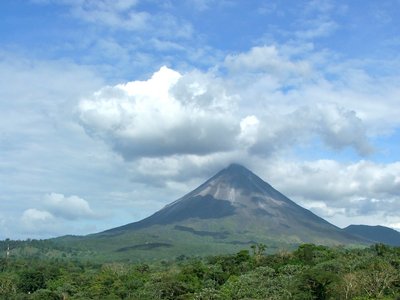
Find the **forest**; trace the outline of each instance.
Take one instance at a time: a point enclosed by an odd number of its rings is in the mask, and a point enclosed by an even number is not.
[[[0,259],[0,299],[169,299],[316,299],[400,299],[400,248],[378,244],[362,249],[349,249],[342,247],[330,247],[307,244],[300,245],[294,252],[280,251],[273,254],[266,254],[267,247],[260,243],[235,254],[204,257],[187,257],[183,255],[170,260],[147,263],[118,262],[104,263],[67,258],[35,258],[9,255]]]

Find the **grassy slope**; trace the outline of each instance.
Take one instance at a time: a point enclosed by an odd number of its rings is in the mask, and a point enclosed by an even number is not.
[[[54,239],[54,242],[60,245],[77,249],[84,255],[91,259],[110,260],[146,261],[156,259],[173,259],[181,255],[192,256],[202,256],[226,253],[234,253],[244,248],[250,248],[251,244],[261,243],[265,244],[270,252],[275,252],[280,249],[291,250],[301,243],[308,242],[327,245],[353,245],[362,244],[350,239],[345,239],[341,236],[326,235],[323,228],[317,236],[318,228],[310,230],[305,226],[292,231],[266,222],[262,224],[258,221],[253,222],[249,218],[246,223],[237,221],[234,216],[221,219],[210,219],[206,221],[198,219],[192,219],[171,225],[156,225],[142,229],[129,231],[95,234],[84,237],[73,237],[67,236]],[[282,234],[285,230],[288,234]]]

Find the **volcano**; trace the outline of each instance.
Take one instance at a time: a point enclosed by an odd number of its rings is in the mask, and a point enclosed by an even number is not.
[[[294,247],[302,243],[312,243],[328,245],[358,244],[364,242],[360,237],[356,237],[335,226],[292,201],[245,167],[237,164],[232,164],[218,173],[194,190],[181,198],[167,205],[152,215],[140,221],[114,228],[82,238],[80,242],[103,250],[142,257],[147,255],[172,257],[181,254],[193,254],[197,255],[223,253],[237,251],[252,244],[263,243],[272,248],[287,248]]]
[[[326,243],[332,244],[349,242],[350,235],[304,208],[300,206],[282,194],[249,170],[239,164],[232,164],[183,197],[173,202],[151,216],[140,221],[105,231],[104,233],[115,233],[146,228],[156,225],[169,225],[188,226],[195,225],[194,230],[205,230],[212,227],[231,234],[244,233],[248,234],[253,232],[266,237],[301,243],[307,242]]]

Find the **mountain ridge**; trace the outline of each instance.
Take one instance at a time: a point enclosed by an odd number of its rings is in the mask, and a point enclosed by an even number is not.
[[[391,228],[379,225],[372,226],[370,225],[356,225],[352,224],[343,229],[349,233],[360,237],[370,241],[374,243],[381,243],[386,244],[392,246],[400,246],[400,232]]]

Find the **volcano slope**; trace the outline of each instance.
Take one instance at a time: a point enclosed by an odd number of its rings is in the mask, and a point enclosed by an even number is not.
[[[275,189],[249,170],[239,164],[233,164],[218,173],[194,190],[143,220],[83,237],[63,237],[58,241],[75,243],[94,253],[101,253],[124,259],[140,260],[152,258],[166,258],[177,257],[181,255],[210,255],[233,252],[249,247],[253,244],[262,243],[266,245],[270,251],[281,249],[291,249],[302,243],[311,243],[327,245],[339,245],[360,244],[364,242],[361,237],[356,237],[335,226],[295,203]]]
[[[392,246],[396,247],[400,247],[400,232],[388,227],[377,225],[379,226],[359,225],[351,225],[343,229],[347,232],[353,235],[358,236],[364,239],[369,240],[374,243],[381,243]]]

